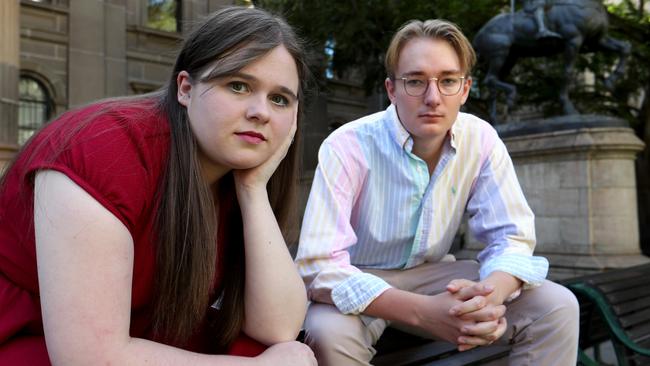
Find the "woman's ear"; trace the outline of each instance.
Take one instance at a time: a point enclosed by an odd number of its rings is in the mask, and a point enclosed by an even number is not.
[[[180,71],[177,77],[177,99],[180,104],[186,107],[188,106],[190,100],[192,85],[190,75],[185,71]]]

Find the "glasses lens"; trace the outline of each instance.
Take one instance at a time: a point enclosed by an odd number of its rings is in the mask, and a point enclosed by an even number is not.
[[[427,88],[428,80],[424,78],[412,77],[404,78],[404,84],[406,93],[412,96],[420,96],[424,94]]]
[[[462,85],[462,78],[456,77],[444,77],[437,80],[437,84],[440,92],[444,95],[453,95],[457,94],[460,90]]]

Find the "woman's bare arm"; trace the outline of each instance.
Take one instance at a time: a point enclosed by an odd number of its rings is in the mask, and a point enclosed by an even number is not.
[[[265,363],[264,357],[277,356],[282,352],[265,352],[260,358],[203,355],[129,336],[133,258],[133,241],[126,227],[112,214],[64,174],[54,171],[41,171],[36,175],[34,213],[38,272],[44,329],[49,356],[54,365],[78,365],[101,364],[134,365],[256,365]],[[301,344],[283,344],[285,351],[282,356],[285,364],[308,365],[307,361],[294,363],[285,357],[287,353],[299,354],[294,360],[305,360],[309,358]]]

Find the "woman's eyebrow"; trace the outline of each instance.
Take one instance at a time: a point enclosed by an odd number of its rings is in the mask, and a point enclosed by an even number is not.
[[[260,82],[258,78],[252,75],[245,73],[239,72],[237,72],[227,75],[233,77],[238,77],[245,80],[255,83],[256,83]],[[298,99],[298,98],[295,92],[293,91],[288,87],[282,85],[278,85],[277,87],[281,92],[290,96],[294,101]]]

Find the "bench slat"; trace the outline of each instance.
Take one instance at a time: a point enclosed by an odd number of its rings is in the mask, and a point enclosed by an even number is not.
[[[427,363],[421,364],[423,366],[455,366],[474,365],[478,365],[505,357],[510,353],[510,346],[505,346],[491,345],[493,346],[475,348],[471,350],[457,353],[453,358],[438,360]]]
[[[640,326],[635,327],[626,332],[630,338],[636,342],[636,341],[645,339],[649,337],[650,337],[650,321],[649,321]]]
[[[619,280],[614,282],[603,283],[598,285],[599,289],[604,293],[608,293],[631,288],[640,288],[647,284],[649,280],[644,276],[640,276],[636,275],[634,276],[628,277],[623,280]]]
[[[612,306],[613,309],[616,314],[624,314],[643,309],[650,307],[650,296],[645,296],[647,297],[643,297],[629,301],[625,303]]]
[[[403,349],[398,351],[373,358],[372,364],[376,366],[399,366],[415,364],[417,361],[419,365],[421,362],[430,360],[453,352],[457,349],[453,344],[445,342],[433,342],[422,345]]]
[[[640,298],[650,295],[650,286],[638,286],[640,287],[631,288],[621,291],[606,293],[605,294],[610,303],[614,305]]]
[[[625,316],[620,317],[619,320],[622,326],[625,330],[632,328],[649,321],[650,319],[650,308],[641,311],[629,314]]]

